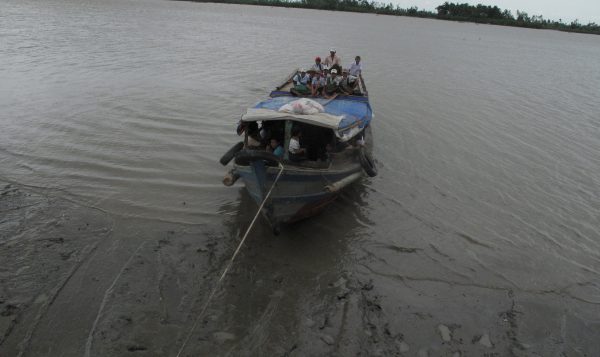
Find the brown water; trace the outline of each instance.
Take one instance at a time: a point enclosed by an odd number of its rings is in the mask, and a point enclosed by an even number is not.
[[[181,355],[454,355],[593,356],[600,350],[600,39],[596,36],[397,17],[274,8],[159,1],[10,1],[0,4],[0,180],[6,184],[0,204],[0,355],[39,356],[176,355],[197,318],[199,323]],[[375,114],[373,129],[380,176],[356,184],[323,214],[274,236],[260,221],[204,317],[197,315],[257,208],[239,186],[225,188],[220,182],[225,170],[217,161],[236,140],[235,123],[244,109],[260,99],[295,67],[310,65],[315,55],[324,56],[333,45],[347,65],[356,54],[363,56],[365,76]]]

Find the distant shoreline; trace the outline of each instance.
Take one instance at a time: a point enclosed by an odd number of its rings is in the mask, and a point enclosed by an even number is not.
[[[508,10],[502,10],[496,6],[459,4],[450,3],[446,2],[436,8],[437,12],[424,10],[413,7],[407,9],[387,4],[362,0],[303,0],[297,1],[281,0],[175,0],[192,2],[268,6],[349,12],[368,13],[383,15],[401,16],[436,19],[442,20],[527,28],[553,30],[568,32],[600,35],[600,26],[595,23],[581,24],[576,20],[569,23],[546,19],[541,16],[535,15],[531,16],[524,12],[518,11],[516,17]]]

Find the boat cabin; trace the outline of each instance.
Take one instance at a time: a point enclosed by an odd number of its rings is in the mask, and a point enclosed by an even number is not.
[[[333,99],[326,99],[322,97],[310,97],[300,98],[289,93],[293,85],[291,80],[297,71],[290,75],[286,81],[270,94],[269,98],[258,103],[243,115],[238,127],[238,135],[244,133],[244,150],[273,151],[270,141],[274,139],[282,146],[283,154],[280,158],[285,162],[299,166],[320,168],[329,166],[333,158],[349,147],[364,144],[364,130],[368,125],[373,115],[368,100],[368,95],[361,76],[359,90],[365,95],[339,95]],[[300,131],[300,145],[306,151],[301,157],[291,154],[289,150],[294,131]]]

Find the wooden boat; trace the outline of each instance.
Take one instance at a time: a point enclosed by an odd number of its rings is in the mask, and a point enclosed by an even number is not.
[[[373,143],[370,125],[373,115],[363,77],[358,78],[360,95],[338,95],[335,99],[309,98],[322,105],[324,112],[312,114],[301,114],[279,111],[282,107],[300,99],[289,92],[293,85],[291,78],[299,71],[294,71],[283,83],[270,93],[269,97],[248,109],[241,119],[238,128],[238,134],[244,133],[244,141],[233,146],[221,159],[221,164],[226,165],[233,159],[233,169],[224,177],[223,184],[232,186],[238,178],[242,179],[249,194],[260,207],[269,192],[261,212],[272,226],[275,233],[279,232],[281,224],[295,222],[317,214],[336,198],[344,188],[366,176],[375,176],[377,172],[371,154]],[[288,150],[292,129],[298,126],[302,132],[301,145],[307,145],[307,160],[292,161]],[[278,136],[283,143],[284,153],[282,159],[266,150],[268,136]]]

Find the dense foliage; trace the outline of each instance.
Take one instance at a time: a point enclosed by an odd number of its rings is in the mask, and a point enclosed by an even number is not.
[[[514,17],[510,10],[502,10],[496,6],[474,5],[445,2],[436,8],[437,12],[436,17],[442,19],[488,23],[500,25],[547,29],[553,29],[565,31],[600,34],[600,26],[594,23],[582,24],[576,20],[570,23],[565,23],[560,19],[557,21],[545,19],[540,15],[529,16],[526,12],[518,11]]]
[[[499,25],[546,29],[585,33],[600,34],[600,25],[595,23],[581,24],[576,20],[566,24],[560,18],[558,21],[545,19],[540,15],[531,16],[524,12],[518,10],[515,17],[511,11],[501,9],[497,6],[477,5],[472,5],[465,3],[450,3],[446,2],[436,8],[437,12],[421,10],[416,7],[402,8],[396,5],[364,0],[190,0],[200,2],[227,3],[303,8],[372,13],[389,15],[419,17],[493,24]]]

